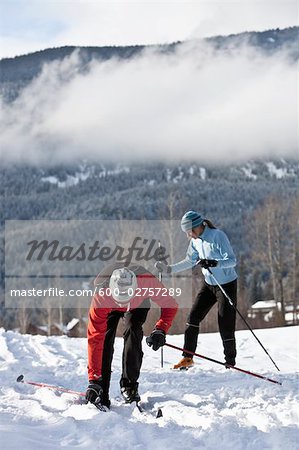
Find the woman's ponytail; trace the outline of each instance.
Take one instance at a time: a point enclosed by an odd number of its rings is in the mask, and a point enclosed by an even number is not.
[[[216,229],[218,227],[215,227],[211,221],[207,219],[205,219],[203,223],[203,225],[207,225],[208,227],[212,229]]]

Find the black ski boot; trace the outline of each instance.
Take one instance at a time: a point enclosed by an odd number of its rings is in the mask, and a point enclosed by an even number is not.
[[[138,392],[138,382],[132,382],[130,383],[121,383],[121,394],[126,403],[139,402],[140,400],[140,396]]]
[[[224,348],[225,362],[226,368],[228,368],[231,366],[235,366],[236,362],[235,360],[236,358],[236,343],[234,338],[232,338],[223,341]]]

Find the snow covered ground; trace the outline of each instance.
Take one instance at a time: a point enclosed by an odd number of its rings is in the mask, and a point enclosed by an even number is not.
[[[23,373],[27,380],[49,383],[84,392],[87,384],[86,373],[86,339],[24,335],[0,329],[0,449],[7,449],[120,449],[166,449],[170,450],[197,449],[298,449],[298,387],[296,375],[298,360],[298,327],[256,330],[258,335],[282,371],[277,372],[271,362],[248,331],[237,332],[238,354],[238,366],[281,381],[282,387],[197,358],[195,367],[187,372],[176,372],[171,370],[171,365],[180,359],[180,352],[168,348],[164,349],[164,368],[160,369],[160,352],[154,352],[144,344],[144,360],[140,382],[140,391],[144,407],[154,413],[160,406],[164,417],[157,419],[150,413],[142,414],[131,405],[120,405],[115,398],[119,395],[118,383],[120,374],[122,339],[117,339],[114,358],[111,390],[112,410],[107,413],[100,412],[92,405],[76,404],[77,397],[69,394],[59,394],[46,388],[39,388],[14,382],[18,375]],[[219,334],[201,334],[198,347],[199,352],[210,357],[222,360],[222,349]],[[168,342],[182,347],[183,336],[168,336]]]

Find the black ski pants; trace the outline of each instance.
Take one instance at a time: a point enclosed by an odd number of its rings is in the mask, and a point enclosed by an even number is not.
[[[124,318],[125,328],[123,336],[124,342],[122,361],[122,374],[120,382],[121,386],[129,386],[137,382],[139,376],[142,363],[143,355],[142,347],[143,331],[142,327],[146,319],[150,306],[150,300],[145,300],[139,307],[127,312],[117,311],[113,311],[108,315],[107,324],[107,330],[105,336],[102,360],[102,384],[104,397],[108,398],[111,374],[111,367],[114,350],[114,344],[117,328],[120,318]]]
[[[210,285],[204,282],[204,283],[196,298],[189,315],[185,332],[184,349],[194,352],[196,351],[200,323],[205,317],[213,306],[214,304],[218,303],[218,324],[220,333],[223,343],[225,358],[227,362],[232,363],[236,356],[235,332],[236,312],[234,308],[230,305],[228,300],[221,291],[219,287]],[[237,304],[237,280],[222,285],[222,287],[235,305]],[[183,355],[189,357],[193,357],[188,352],[184,352]]]

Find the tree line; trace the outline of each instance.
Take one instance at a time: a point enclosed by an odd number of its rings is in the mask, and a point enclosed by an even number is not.
[[[282,195],[268,197],[243,219],[246,223],[244,238],[250,242],[250,252],[242,254],[238,254],[238,308],[254,328],[272,326],[283,326],[287,324],[296,324],[299,292],[299,235],[298,231],[299,203],[299,195],[291,197]],[[48,334],[52,334],[54,325],[60,327],[61,333],[65,332],[66,324],[74,317],[79,318],[81,325],[79,335],[85,336],[88,308],[78,300],[73,308],[64,308],[62,303],[56,308],[51,307],[50,301],[45,308],[28,309],[22,305],[22,298],[18,310],[11,310],[4,325],[8,328],[18,329],[25,334],[33,324],[46,326]],[[174,255],[178,230],[169,228],[177,214],[177,209],[186,202],[185,194],[178,190],[173,190],[168,197],[165,207],[166,214],[165,223],[165,229],[168,233],[169,240],[167,246],[170,256],[170,262],[174,260]],[[196,266],[190,276],[182,274],[179,278],[165,280],[166,284],[174,287],[179,286],[183,288],[184,295],[189,298],[195,297],[202,282],[201,272]],[[250,313],[252,304],[262,300],[267,301],[271,300],[275,302],[275,307],[269,320],[265,322],[265,317],[258,314],[254,317]],[[181,303],[178,313],[170,332],[174,334],[183,333],[190,304]],[[218,329],[217,320],[217,307],[213,312],[206,317],[201,326],[201,332],[213,332]],[[149,332],[159,314],[158,309],[154,308],[150,313],[145,328],[145,334]],[[241,320],[237,320],[237,329],[246,328]],[[286,320],[288,310],[292,315],[292,319]],[[122,334],[122,324],[120,323],[118,334]],[[226,230],[229,236],[231,230]],[[129,239],[127,234],[123,239]]]

